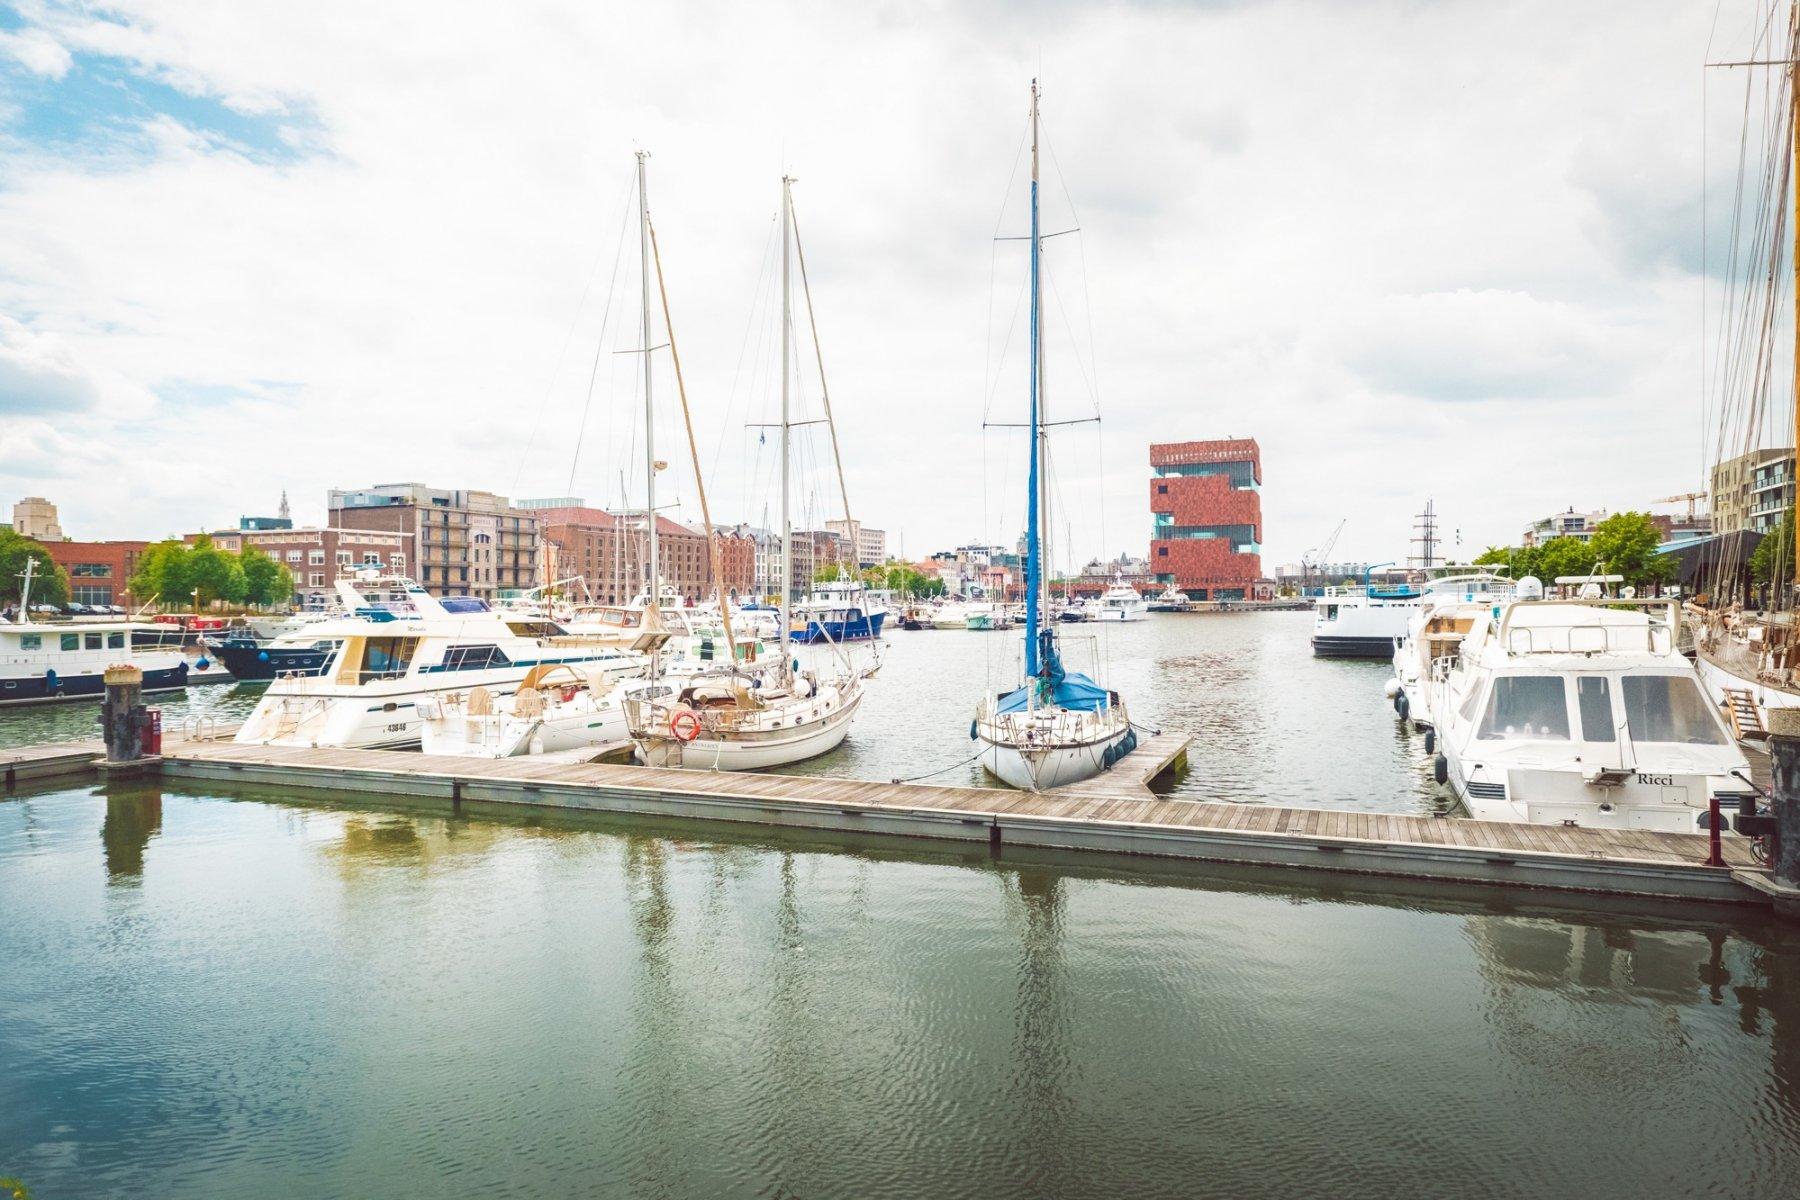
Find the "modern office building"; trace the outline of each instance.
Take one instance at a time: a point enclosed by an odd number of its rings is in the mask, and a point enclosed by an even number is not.
[[[50,556],[67,574],[70,591],[69,600],[84,605],[115,605],[133,607],[137,601],[129,593],[129,581],[137,568],[139,559],[151,543],[143,541],[116,541],[82,542],[54,539],[41,539]]]
[[[1536,520],[1526,526],[1522,533],[1522,545],[1537,546],[1555,538],[1568,537],[1585,543],[1590,540],[1596,527],[1608,518],[1609,512],[1605,509],[1579,512],[1571,508]]]
[[[1151,444],[1150,505],[1153,521],[1148,567],[1157,584],[1172,584],[1196,600],[1249,600],[1273,591],[1264,579],[1260,559],[1262,535],[1260,450],[1254,438]]]
[[[1712,531],[1717,535],[1744,531],[1767,532],[1779,524],[1786,509],[1794,503],[1795,451],[1791,446],[1756,450],[1717,463],[1712,470],[1711,499]]]
[[[438,489],[407,482],[355,490],[331,490],[328,496],[329,526],[341,529],[364,529],[398,533],[408,539],[404,549],[418,583],[433,595],[493,598],[503,590],[526,590],[538,586],[540,512],[513,507],[504,497],[478,490]]]
[[[885,531],[868,527],[856,520],[829,520],[825,522],[827,529],[845,539],[846,544],[853,544],[856,549],[857,566],[864,568],[882,565],[887,559]]]

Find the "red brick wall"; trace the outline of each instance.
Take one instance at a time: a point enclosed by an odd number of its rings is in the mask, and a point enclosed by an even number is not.
[[[1176,526],[1211,525],[1249,525],[1255,528],[1256,541],[1261,539],[1260,493],[1247,489],[1233,489],[1225,476],[1173,477],[1154,477],[1150,484],[1150,508],[1153,513],[1171,513]]]
[[[75,595],[73,589],[84,585],[110,587],[112,596],[109,602],[123,606],[127,604],[126,592],[130,575],[135,571],[139,557],[151,543],[142,541],[110,541],[98,542],[52,541],[44,544],[51,557],[69,576],[71,595]],[[76,575],[76,564],[104,567],[104,574]]]
[[[1176,526],[1242,525],[1251,527],[1254,541],[1261,543],[1263,533],[1259,492],[1248,488],[1234,488],[1226,475],[1186,476],[1153,476],[1150,482],[1151,513],[1168,513]],[[1263,577],[1259,554],[1234,552],[1234,541],[1224,538],[1153,539],[1148,557],[1152,574],[1174,574],[1178,588],[1247,587]],[[1258,485],[1262,479],[1259,447],[1253,438],[1151,444],[1150,457],[1152,468],[1195,463],[1250,462]]]

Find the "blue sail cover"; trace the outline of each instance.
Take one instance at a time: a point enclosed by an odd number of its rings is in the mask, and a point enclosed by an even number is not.
[[[999,703],[997,711],[1003,713],[1022,711],[1030,707],[1029,694],[1034,688],[1038,691],[1035,707],[1055,706],[1076,711],[1100,711],[1109,705],[1109,692],[1081,673],[1064,673],[1059,681],[1053,684],[1042,676],[1004,696]]]
[[[1038,633],[1040,671],[1024,685],[1001,698],[997,708],[999,714],[1023,711],[1030,707],[1057,707],[1074,711],[1096,712],[1110,706],[1109,692],[1083,674],[1066,672],[1060,659],[1054,628],[1047,628]]]

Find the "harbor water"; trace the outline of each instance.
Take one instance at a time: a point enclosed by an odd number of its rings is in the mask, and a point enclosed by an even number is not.
[[[1380,692],[1392,669],[1380,661],[1316,659],[1310,652],[1311,615],[1305,611],[1231,614],[1154,614],[1139,622],[1069,626],[1062,631],[1069,667],[1091,673],[1123,695],[1138,724],[1192,732],[1191,769],[1171,786],[1173,794],[1195,799],[1417,813],[1439,806],[1421,736],[1402,730]],[[1022,635],[1016,631],[892,630],[878,648],[882,662],[847,742],[833,753],[787,771],[876,780],[925,776],[924,782],[993,784],[971,761],[970,720],[984,693],[1017,687]],[[93,737],[96,703],[0,710],[0,746]],[[177,728],[193,712],[229,722],[248,714],[266,685],[211,685],[154,701],[165,708],[165,728]],[[809,660],[826,656],[819,646],[799,650]],[[872,653],[866,644],[849,650],[860,660]]]
[[[1800,1172],[1800,933],[1727,908],[1590,907],[1490,891],[1377,887],[1343,879],[1124,864],[1043,853],[975,850],[598,816],[469,811],[463,816],[143,783],[65,788],[0,798],[0,1174],[23,1178],[36,1196],[367,1197],[415,1195],[749,1197],[1296,1197],[1436,1196],[1791,1197]]]

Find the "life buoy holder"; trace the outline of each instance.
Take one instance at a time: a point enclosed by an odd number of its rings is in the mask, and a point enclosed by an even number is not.
[[[700,715],[690,708],[683,707],[677,710],[670,718],[670,732],[680,742],[690,742],[698,736],[702,727]]]

